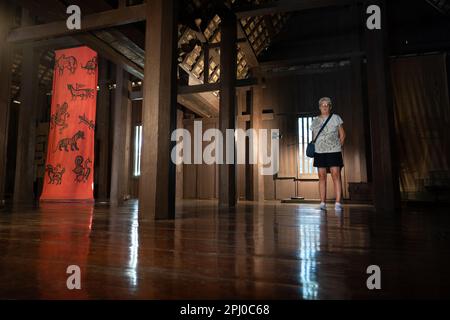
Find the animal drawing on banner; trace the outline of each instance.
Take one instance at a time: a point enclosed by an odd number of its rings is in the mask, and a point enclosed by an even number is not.
[[[74,172],[76,176],[74,181],[78,183],[83,182],[87,182],[88,179],[91,171],[91,168],[89,167],[92,162],[88,157],[85,161],[83,157],[83,156],[80,155],[75,158],[75,167],[72,171]]]
[[[55,113],[51,115],[50,124],[51,129],[53,129],[60,126],[59,131],[60,135],[64,129],[68,127],[68,124],[66,123],[66,119],[71,116],[68,112],[68,105],[65,101],[62,105],[58,104],[57,103],[56,111]]]
[[[58,143],[56,149],[55,147],[54,153],[59,150],[59,151],[63,151],[69,152],[69,148],[70,146],[70,151],[77,151],[79,150],[77,142],[77,140],[82,139],[84,139],[85,136],[83,131],[79,130],[79,131],[72,136],[73,137],[61,139]]]
[[[58,70],[60,76],[64,75],[64,69],[65,69],[69,70],[71,74],[74,74],[77,68],[77,60],[75,57],[71,56],[66,57],[63,53],[55,62],[55,70]]]
[[[95,55],[92,59],[87,62],[85,66],[81,65],[81,68],[87,70],[87,73],[90,75],[94,75],[98,65],[97,61],[97,57]]]
[[[85,112],[81,117],[81,115],[79,116],[80,122],[78,123],[87,125],[89,129],[95,129],[95,124],[93,120],[89,120],[86,115]]]
[[[67,87],[70,92],[72,96],[72,100],[76,100],[78,96],[79,97],[83,100],[91,98],[94,98],[94,89],[86,88],[85,89],[83,84],[76,83],[74,88],[73,84],[68,84]]]
[[[53,165],[49,164],[46,166],[46,170],[48,174],[49,180],[48,184],[54,184],[59,185],[62,183],[62,179],[63,175],[65,172],[65,168],[61,167],[61,165],[59,164],[54,167]]]

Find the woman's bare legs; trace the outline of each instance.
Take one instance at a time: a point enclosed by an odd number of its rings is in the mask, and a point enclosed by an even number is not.
[[[330,169],[332,178],[333,180],[334,187],[336,198],[336,202],[339,203],[341,202],[342,194],[341,174],[341,168],[339,167],[331,167]]]
[[[327,169],[325,168],[318,168],[319,182],[319,190],[320,198],[322,203],[325,203],[326,199],[326,192],[327,174]]]

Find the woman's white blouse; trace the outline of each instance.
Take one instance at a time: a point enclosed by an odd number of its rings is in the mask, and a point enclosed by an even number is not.
[[[319,136],[315,144],[315,153],[329,153],[340,152],[342,151],[341,144],[339,138],[339,128],[343,123],[343,121],[339,115],[333,113],[332,117],[324,129]],[[312,122],[310,128],[313,132],[313,137],[315,137],[320,129],[327,118],[322,119],[319,117],[315,117]]]

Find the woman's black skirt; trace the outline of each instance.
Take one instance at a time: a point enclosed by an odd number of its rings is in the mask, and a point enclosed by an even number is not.
[[[340,152],[337,152],[333,153],[315,153],[314,155],[314,159],[313,166],[316,167],[321,168],[340,167],[344,167],[343,162],[342,153]]]

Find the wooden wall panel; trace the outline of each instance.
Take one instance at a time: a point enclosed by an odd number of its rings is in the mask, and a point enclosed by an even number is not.
[[[202,164],[197,165],[197,199],[215,199],[215,171],[217,164],[210,165],[202,163]],[[203,134],[207,129],[217,128],[218,123],[216,119],[203,119],[202,124]],[[206,146],[212,142],[203,142],[203,151]],[[192,149],[193,152],[193,146]]]
[[[197,165],[193,164],[183,164],[183,197],[186,199],[193,199],[197,197]],[[184,120],[183,123],[184,128],[190,132],[191,136],[193,136],[193,120]]]
[[[360,72],[360,66],[355,70],[349,67],[336,71],[322,74],[292,75],[268,79],[264,93],[264,104],[263,109],[272,109],[274,113],[274,120],[262,122],[263,128],[279,128],[282,137],[280,141],[280,177],[287,177],[296,176],[297,172],[298,150],[298,127],[297,120],[300,115],[318,115],[318,100],[325,95],[333,99],[333,111],[341,116],[344,121],[344,127],[347,133],[347,139],[343,154],[345,167],[342,172],[344,198],[348,196],[348,182],[367,182],[367,174],[365,167],[364,130],[369,130],[364,125],[364,119],[365,107],[362,103],[361,82],[356,73]],[[265,199],[279,199],[290,194],[294,188],[285,184],[292,184],[295,188],[295,181],[287,180],[281,183],[277,183],[276,194],[271,178],[265,177],[265,186],[269,189],[265,191]],[[319,199],[317,181],[298,181],[300,190],[304,190],[299,195],[308,198]],[[331,178],[329,176],[328,198],[334,197]]]
[[[238,164],[237,167],[237,189],[238,199],[241,200],[245,200],[246,182],[246,178],[245,173],[246,173],[245,169],[246,169],[244,164]],[[246,122],[244,121],[237,121],[237,128],[245,131],[246,129]]]
[[[298,117],[305,114],[318,115],[318,100],[325,95],[332,98],[334,105],[334,112],[342,116],[347,134],[347,140],[343,155],[345,167],[342,172],[344,197],[348,197],[348,182],[367,182],[367,174],[363,166],[365,162],[364,133],[365,128],[363,119],[366,107],[362,103],[361,92],[353,92],[357,89],[362,90],[360,80],[354,72],[360,72],[360,68],[353,69],[349,67],[333,72],[320,74],[292,75],[267,79],[266,87],[261,90],[262,98],[257,100],[261,102],[260,110],[273,111],[273,119],[261,121],[261,126],[265,129],[280,129],[280,166],[279,177],[293,177],[297,176],[298,150]],[[295,180],[274,180],[274,176],[264,176],[264,198],[268,200],[288,198],[295,195]],[[319,199],[318,186],[318,180],[297,182],[299,190],[298,195],[310,199]],[[200,177],[201,181],[196,181],[197,188],[204,186],[211,186],[211,181],[203,180],[211,177],[202,170],[206,170],[201,165],[198,173],[185,172],[184,177]],[[240,199],[245,198],[245,165],[238,165],[238,194]],[[207,191],[205,190],[197,194],[185,183],[184,190],[189,189],[190,197],[199,197],[206,198]],[[327,198],[334,198],[333,184],[330,176],[328,176]],[[238,114],[243,113],[244,96],[238,94],[237,101]],[[240,128],[245,128],[245,123],[239,120],[236,125]],[[185,171],[193,171],[195,166],[184,166]],[[215,182],[217,189],[217,178]]]

